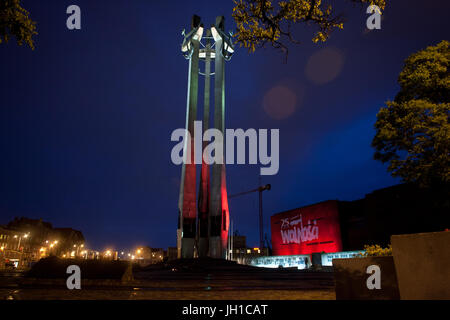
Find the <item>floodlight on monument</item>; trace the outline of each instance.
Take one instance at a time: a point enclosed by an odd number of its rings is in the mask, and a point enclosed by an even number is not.
[[[186,59],[190,59],[191,55],[192,55],[193,49],[192,40],[201,41],[204,29],[202,24],[194,29],[186,35],[185,36],[185,31],[183,30],[182,34],[184,37],[183,44],[182,42],[181,50],[183,55]]]
[[[231,42],[231,38],[229,37],[230,38],[225,38],[223,46],[224,46],[223,55],[224,53],[224,58],[228,61],[230,60],[234,52],[234,47]]]
[[[197,30],[197,31],[194,36],[194,40],[196,40],[201,41],[203,33],[204,30],[203,25],[200,25]]]
[[[183,29],[183,33],[184,39],[181,48],[182,53],[183,55],[186,59],[190,59],[193,50],[190,37],[191,36],[193,32],[192,31],[186,36]]]
[[[215,42],[217,42],[221,38],[216,28],[214,27],[216,26],[212,26],[211,28],[211,32]]]
[[[199,16],[195,15],[192,17],[191,28],[192,28],[190,32],[186,35],[184,29],[182,33],[184,37],[184,38],[181,49],[183,55],[186,59],[190,59],[194,50],[194,45],[193,47],[192,41],[196,41],[200,42],[204,31],[203,24],[201,24],[201,19]]]
[[[228,35],[223,32],[219,29],[214,26],[211,27],[211,32],[215,42],[222,39],[223,40],[222,49],[222,54],[225,59],[225,60],[229,61],[231,58],[234,52],[234,46],[231,39],[231,34]]]

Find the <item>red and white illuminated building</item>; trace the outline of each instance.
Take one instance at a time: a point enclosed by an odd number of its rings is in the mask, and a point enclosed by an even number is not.
[[[346,258],[362,251],[365,245],[377,244],[386,247],[390,242],[391,235],[401,234],[442,231],[449,227],[448,208],[438,203],[436,193],[431,190],[425,190],[409,184],[402,184],[378,190],[366,195],[363,199],[352,201],[346,201],[330,200],[282,212],[271,216],[271,230],[272,256],[255,258],[250,264],[263,267],[297,267],[301,269],[310,266],[315,258],[320,259],[320,265],[331,265],[333,258]]]
[[[321,252],[329,253],[342,251],[342,245],[338,206],[338,201],[332,200],[280,213],[272,216],[271,219],[272,241],[273,255],[303,255]]]

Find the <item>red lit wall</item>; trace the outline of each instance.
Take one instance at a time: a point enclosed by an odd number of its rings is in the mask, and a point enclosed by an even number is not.
[[[292,255],[309,254],[317,252],[322,252],[329,253],[342,251],[342,246],[339,221],[337,201],[332,200],[312,205],[277,214],[271,217],[271,228],[273,255]]]

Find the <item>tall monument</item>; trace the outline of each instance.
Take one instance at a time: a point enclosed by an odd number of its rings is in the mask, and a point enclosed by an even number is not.
[[[183,31],[184,39],[181,50],[185,58],[189,60],[187,104],[186,117],[186,128],[190,135],[191,140],[185,139],[184,154],[185,159],[190,156],[190,162],[183,162],[179,200],[179,219],[177,237],[177,242],[179,257],[184,258],[202,257],[225,258],[226,254],[228,237],[229,215],[224,161],[209,165],[202,159],[200,178],[198,206],[198,216],[196,202],[196,173],[194,135],[194,122],[197,118],[198,88],[199,74],[203,75],[205,80],[204,89],[203,132],[209,128],[210,106],[210,78],[214,75],[214,120],[213,127],[221,132],[223,137],[225,132],[225,61],[229,61],[234,51],[230,35],[224,32],[224,17],[220,16],[216,18],[215,24],[205,31],[200,17],[194,15],[192,19],[191,30],[187,35]],[[199,61],[204,61],[204,73],[200,72]],[[206,145],[203,141],[202,148],[202,155]],[[214,73],[210,70],[214,60]]]

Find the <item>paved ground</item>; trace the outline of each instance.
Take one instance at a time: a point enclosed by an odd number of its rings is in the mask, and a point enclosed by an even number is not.
[[[39,299],[37,300],[84,299],[93,300],[97,299],[108,300],[141,300],[156,299],[160,300],[199,299],[212,300],[216,299],[227,300],[238,300],[242,299],[253,300],[293,300],[326,300],[335,299],[333,272],[317,272],[294,270],[266,269],[248,267],[222,266],[200,266],[173,265],[164,267],[153,267],[134,271],[135,282],[119,285],[105,285],[101,282],[96,285],[82,286],[82,290],[69,290],[65,288],[65,281],[61,279],[53,282],[38,282],[31,285],[24,284],[23,275],[19,274],[7,273],[0,274],[0,299],[18,300]]]

